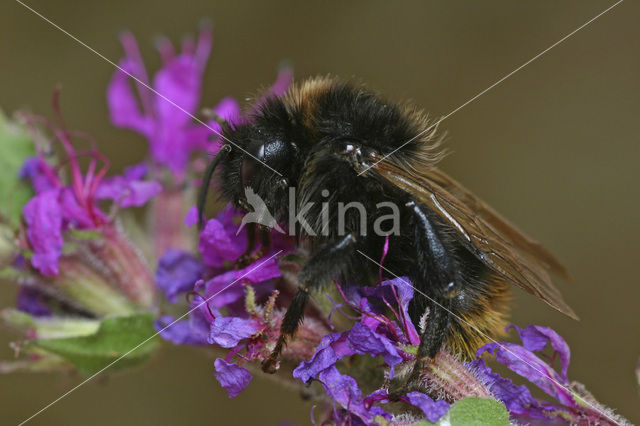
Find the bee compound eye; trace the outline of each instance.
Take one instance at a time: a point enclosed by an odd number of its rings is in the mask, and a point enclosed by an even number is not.
[[[258,140],[254,140],[249,144],[248,151],[249,157],[257,161],[264,161],[265,153],[265,144]]]

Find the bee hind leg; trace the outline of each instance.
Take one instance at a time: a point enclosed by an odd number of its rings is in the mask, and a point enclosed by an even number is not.
[[[278,360],[288,338],[292,338],[304,317],[304,312],[309,296],[309,292],[320,287],[340,272],[355,249],[356,239],[351,233],[337,241],[329,244],[319,250],[306,262],[298,276],[299,287],[283,319],[278,340],[268,359],[263,362],[262,371],[269,373],[276,373]]]
[[[424,331],[421,335],[421,339],[418,348],[416,359],[409,375],[395,381],[391,382],[388,392],[390,400],[397,400],[408,392],[416,390],[424,392],[426,384],[421,381],[421,375],[424,370],[442,348],[447,336],[450,325],[450,317],[448,313],[437,304],[433,302],[429,304],[429,314]]]
[[[458,292],[458,282],[454,260],[449,254],[450,248],[437,226],[429,216],[428,211],[419,203],[411,201],[405,205],[412,215],[414,224],[416,245],[416,255],[426,267],[423,280],[429,284],[414,289],[414,301],[417,305],[426,307],[429,311],[418,349],[415,363],[407,380],[400,383],[392,383],[389,393],[391,397],[396,399],[412,390],[423,387],[420,382],[420,376],[426,366],[436,355],[442,347],[449,333],[451,323],[450,310],[444,307],[451,306],[451,300]],[[418,288],[430,288],[430,296],[418,290]],[[419,300],[415,298],[423,298],[427,300]]]

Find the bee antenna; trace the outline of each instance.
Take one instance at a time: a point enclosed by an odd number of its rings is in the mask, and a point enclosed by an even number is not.
[[[199,191],[197,207],[198,211],[198,228],[202,231],[204,224],[204,210],[211,181],[216,168],[219,164],[227,155],[231,150],[231,146],[228,144],[224,144],[220,149],[213,159],[206,168],[202,184]]]

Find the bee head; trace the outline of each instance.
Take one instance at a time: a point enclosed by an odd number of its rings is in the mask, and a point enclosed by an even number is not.
[[[275,135],[266,135],[262,132],[258,132],[256,135],[252,135],[244,145],[246,147],[242,154],[242,163],[240,167],[240,175],[243,187],[251,186],[255,189],[259,182],[265,179],[271,180],[272,175],[278,176],[283,179],[288,173],[288,165],[295,154],[294,144],[284,141],[282,137]]]
[[[294,144],[287,141],[282,134],[259,126],[253,123],[234,126],[223,126],[223,137],[227,142],[213,160],[210,165],[210,169],[220,164],[221,170],[219,181],[222,198],[243,210],[250,211],[251,207],[247,200],[247,193],[255,194],[261,198],[272,213],[277,217],[278,212],[287,210],[287,199],[291,166],[295,158],[296,148]],[[205,174],[201,196],[202,209],[206,200],[207,178],[211,179],[213,171]]]
[[[260,197],[277,219],[279,212],[286,214],[288,206],[288,196],[289,186],[295,186],[296,174],[301,167],[296,160],[302,158],[295,141],[304,140],[297,132],[297,128],[280,98],[268,98],[251,116],[250,121],[239,124],[222,123],[222,138],[227,142],[211,163],[204,180],[200,198],[200,206],[204,207],[208,182],[213,176],[213,169],[220,163],[221,171],[219,178],[221,198],[244,210],[251,210],[247,198],[247,191]]]

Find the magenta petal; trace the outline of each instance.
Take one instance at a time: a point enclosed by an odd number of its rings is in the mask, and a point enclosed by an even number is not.
[[[448,411],[450,405],[446,402],[441,400],[435,401],[423,393],[414,391],[407,393],[405,397],[410,404],[421,409],[428,421],[435,423]]]
[[[293,70],[290,66],[285,66],[280,68],[276,80],[272,86],[270,90],[272,94],[278,97],[283,95],[289,88],[293,82]]]
[[[145,116],[142,112],[137,98],[133,91],[129,75],[118,69],[113,76],[108,86],[107,93],[107,101],[110,113],[111,122],[116,126],[134,130],[148,137],[152,134],[153,120],[150,116]],[[136,75],[136,66],[133,61],[126,59],[120,62],[120,68],[133,75]],[[145,88],[141,90],[149,90]]]
[[[266,101],[272,97],[278,97],[283,95],[287,90],[293,82],[293,70],[289,67],[282,67],[279,71],[276,80],[272,86],[263,94],[261,98],[256,101],[252,107],[252,111],[259,111]]]
[[[23,208],[24,216],[27,226],[27,235],[33,251],[33,255],[31,259],[31,264],[44,275],[58,275],[58,261],[62,253],[63,240],[62,235],[62,225],[63,213],[58,200],[59,191],[54,189],[42,193],[31,199]]]
[[[200,124],[188,125],[183,129],[184,141],[184,149],[189,153],[196,151],[204,151],[211,155],[215,155],[219,149],[220,145],[218,138],[212,140],[212,137],[221,132],[221,126],[217,123],[207,123],[207,126]]]
[[[157,162],[166,166],[175,174],[179,175],[185,171],[191,154],[191,150],[189,145],[188,136],[185,132],[186,125],[178,127],[171,120],[157,122],[154,134],[150,138],[150,150],[153,157]],[[176,109],[178,113],[187,116],[182,112]]]
[[[61,207],[65,226],[72,225],[75,227],[83,229],[91,229],[96,226],[96,222],[84,207],[79,204],[72,189],[66,187],[59,190],[59,204]],[[93,211],[96,218],[105,219],[104,214],[95,207],[94,206]]]
[[[242,392],[248,385],[252,379],[251,373],[246,369],[235,364],[229,363],[220,358],[215,360],[214,364],[216,372],[215,377],[226,391],[227,391],[229,398],[233,398]]]
[[[231,348],[236,346],[242,340],[250,337],[258,331],[258,328],[252,320],[233,317],[223,317],[217,316],[211,326],[209,336],[209,343],[218,345],[225,348]]]
[[[519,334],[525,348],[531,351],[542,351],[549,342],[559,357],[561,365],[561,374],[568,383],[567,372],[570,360],[570,349],[567,343],[560,335],[550,328],[536,325],[528,325],[525,329],[512,325],[506,329],[515,328]]]
[[[353,348],[355,353],[369,355],[373,357],[382,356],[387,364],[391,367],[403,361],[394,344],[387,337],[375,333],[369,328],[358,322],[353,326],[348,335],[349,344]]]
[[[198,223],[198,210],[197,206],[194,206],[190,208],[185,217],[184,222],[187,227],[190,227]]]
[[[197,45],[193,54],[195,60],[199,67],[204,70],[210,54],[213,43],[213,32],[210,23],[204,23],[201,27],[201,29],[198,35]]]
[[[333,333],[323,337],[320,343],[316,348],[313,356],[308,361],[304,361],[299,364],[293,372],[293,377],[297,378],[305,383],[309,382],[312,378],[316,378],[320,372],[336,364],[341,357],[348,355],[354,355],[353,350],[346,345],[347,340],[344,333]]]
[[[205,285],[207,299],[212,297],[211,301],[214,306],[220,306],[222,299],[226,305],[234,301],[238,297],[242,295],[242,287],[241,283],[249,283],[254,284],[261,283],[280,276],[280,271],[276,259],[271,257],[268,261],[262,258],[240,270],[232,270],[217,276],[208,281]],[[233,299],[225,299],[225,294],[233,294]]]
[[[573,398],[572,393],[566,389],[570,384],[550,366],[529,350],[521,346],[510,343],[502,342],[500,343],[488,343],[478,350],[477,354],[479,355],[484,352],[489,352],[495,355],[497,361],[503,364],[519,375],[525,378],[542,390],[565,405],[572,406],[576,406],[576,402]]]
[[[50,316],[52,313],[48,306],[47,306],[42,293],[35,288],[25,285],[21,285],[19,288],[16,306],[20,311],[25,312],[33,316],[38,317]]]
[[[410,343],[416,346],[420,341],[420,337],[409,315],[409,304],[414,295],[414,290],[410,283],[409,279],[405,277],[400,277],[382,283],[383,286],[394,286],[398,297],[398,301],[401,307],[401,311],[405,321],[405,328],[409,335],[407,336]]]
[[[39,194],[48,190],[56,188],[57,184],[56,180],[56,174],[52,167],[39,157],[31,157],[26,160],[21,169],[19,175],[20,179],[27,179],[31,180],[32,186],[37,194]]]
[[[192,56],[183,54],[172,60],[155,74],[153,88],[164,96],[154,98],[155,110],[158,114],[158,119],[173,128],[178,128],[192,120],[189,114],[194,114],[198,105],[200,96],[202,71]]]
[[[174,320],[174,318],[170,316],[164,316],[157,319],[154,324],[154,328],[160,333],[160,335],[164,340],[169,341],[177,345],[190,345],[201,346],[207,344],[206,334],[198,330],[193,328],[191,321],[179,321],[170,326]]]
[[[148,166],[145,162],[137,164],[128,167],[124,169],[123,176],[128,180],[143,180],[146,176],[148,172]]]
[[[162,187],[157,181],[150,181],[130,180],[121,176],[116,176],[102,180],[96,191],[95,196],[96,199],[109,199],[114,201],[121,207],[125,208],[134,206],[137,207],[143,205],[162,191]]]
[[[203,271],[203,267],[200,261],[190,253],[182,250],[174,249],[168,249],[160,259],[159,259],[155,277],[157,287],[164,291],[168,300],[172,302],[176,302],[179,295],[193,289],[196,282],[201,278]]]
[[[229,283],[233,282],[233,275],[226,275],[232,279],[228,280],[220,280],[216,282],[209,282],[205,284],[210,292],[212,291],[211,295],[216,295],[209,300],[209,305],[217,309],[223,308],[227,308],[227,310],[233,310],[233,314],[237,314],[239,315],[244,311],[244,307],[242,307],[242,311],[238,312],[234,309],[236,302],[241,302],[245,295],[245,290],[243,284],[238,282],[226,288]]]
[[[494,372],[488,367],[483,359],[477,359],[467,364],[467,368],[471,370],[489,389],[494,396],[504,403],[508,411],[512,414],[531,418],[542,419],[550,419],[560,415],[567,409],[541,402],[534,398],[527,387],[523,385],[515,385],[510,379],[501,377],[500,375]]]
[[[144,205],[152,198],[162,192],[162,186],[157,181],[133,181],[129,183],[128,190],[124,198],[120,200],[119,205],[124,208],[129,207],[138,207]]]
[[[241,116],[241,109],[239,104],[234,98],[230,97],[226,97],[221,100],[213,109],[214,113],[226,121],[232,124],[236,123],[240,120]]]
[[[389,414],[381,408],[377,406],[370,406],[366,404],[356,381],[353,377],[341,374],[335,366],[331,366],[319,374],[318,379],[323,385],[328,396],[348,411],[349,413],[358,417],[363,421],[368,423],[374,420],[375,416],[382,416],[390,420]]]
[[[202,255],[203,260],[208,266],[217,267],[223,266],[225,260],[235,260],[244,253],[247,242],[243,232],[236,236],[232,233],[235,227],[231,228],[225,222],[224,218],[220,217],[212,219],[207,222],[204,229],[200,235],[199,244],[199,250]],[[226,214],[224,211],[220,214]]]

